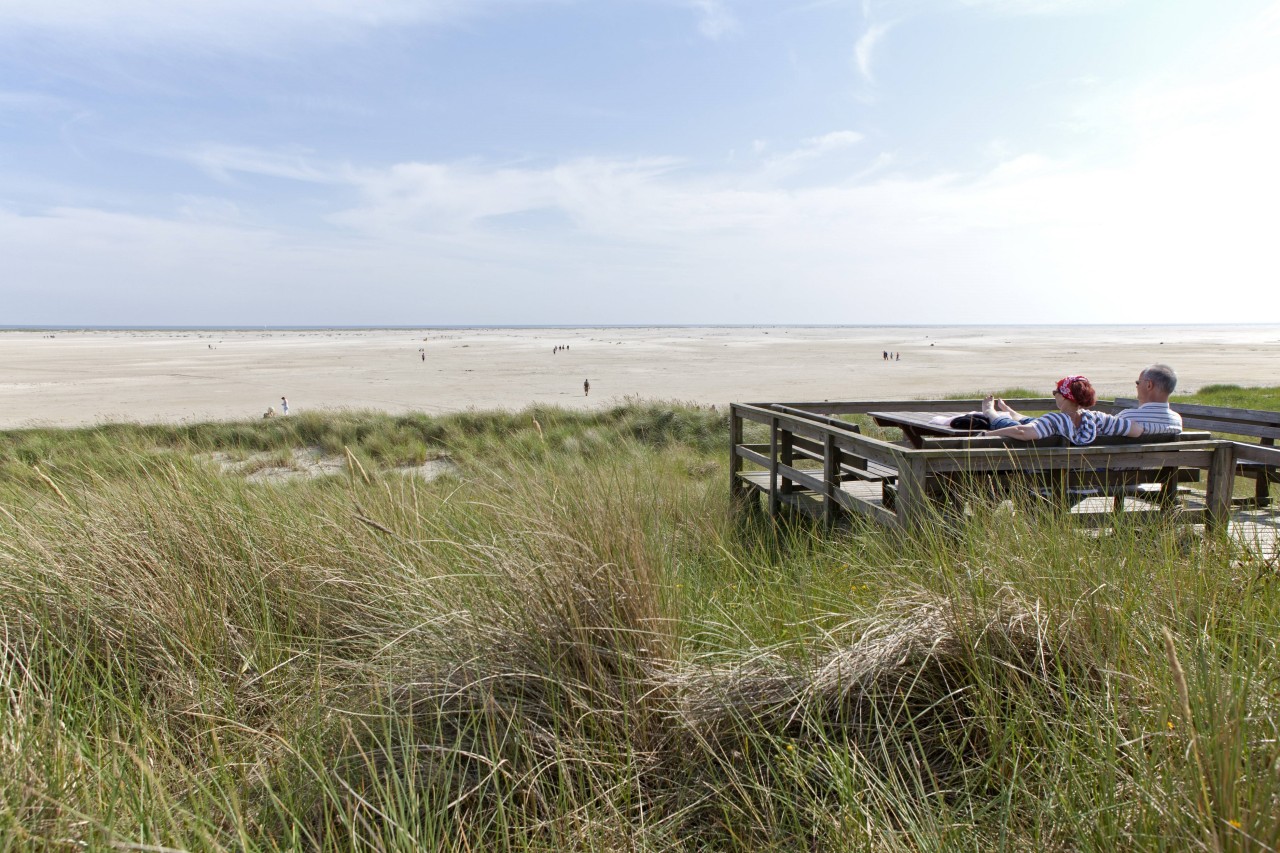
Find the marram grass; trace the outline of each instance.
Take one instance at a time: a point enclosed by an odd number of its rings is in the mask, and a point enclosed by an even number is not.
[[[377,850],[1271,850],[1280,845],[1279,594],[1276,568],[1233,546],[1159,524],[1131,525],[1094,537],[1058,517],[979,504],[962,525],[910,539],[864,525],[829,534],[805,524],[739,519],[728,504],[724,413],[639,403],[588,416],[549,409],[437,419],[352,414],[253,424],[9,434],[0,438],[0,843],[4,849]],[[257,484],[199,461],[202,454],[238,448],[250,453],[319,447],[360,463],[328,478]],[[446,453],[458,472],[427,484],[394,469]]]

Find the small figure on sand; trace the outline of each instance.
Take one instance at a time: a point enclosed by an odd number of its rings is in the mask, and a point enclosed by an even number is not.
[[[584,379],[583,387],[584,389],[584,396],[589,396],[590,387],[590,383],[588,379]]]
[[[274,408],[274,407],[269,406],[262,416],[263,419],[275,418],[276,414]]]
[[[288,415],[289,411],[289,405],[286,397],[282,396],[281,399],[281,413],[284,415]]]

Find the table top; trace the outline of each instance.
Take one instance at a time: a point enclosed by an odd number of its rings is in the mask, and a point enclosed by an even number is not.
[[[881,426],[893,426],[924,435],[955,437],[969,436],[981,430],[956,429],[949,426],[950,419],[968,413],[959,411],[953,412],[921,411],[876,411],[866,413]]]

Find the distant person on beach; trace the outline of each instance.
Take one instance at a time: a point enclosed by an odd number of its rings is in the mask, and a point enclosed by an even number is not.
[[[584,391],[584,396],[589,396],[590,386],[589,380],[585,379],[583,385]]]
[[[289,405],[286,397],[282,396],[281,399],[281,413],[284,415],[288,415],[289,411]]]
[[[267,419],[275,417],[275,412],[274,407],[269,406],[262,416],[263,419]]]
[[[1085,376],[1074,375],[1062,378],[1056,383],[1053,394],[1058,410],[1033,419],[1021,416],[1002,400],[997,401],[990,397],[984,399],[983,413],[992,421],[992,427],[984,435],[1012,438],[1025,441],[1045,438],[1055,435],[1065,436],[1072,445],[1081,446],[1090,444],[1100,436],[1116,436],[1139,437],[1145,433],[1142,424],[1091,410],[1097,399],[1093,386]]]
[[[1179,433],[1183,430],[1182,416],[1171,410],[1168,400],[1177,383],[1177,374],[1168,364],[1156,363],[1144,369],[1135,383],[1138,407],[1121,410],[1116,416],[1121,419],[1142,424],[1145,434]]]

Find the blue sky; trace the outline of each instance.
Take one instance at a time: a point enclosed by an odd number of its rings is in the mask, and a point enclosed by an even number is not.
[[[1173,0],[371,0],[0,0],[0,324],[387,324],[1280,322],[1280,2]]]

